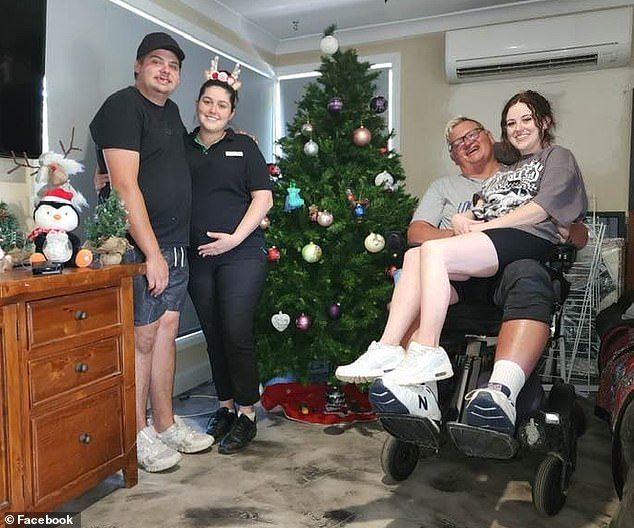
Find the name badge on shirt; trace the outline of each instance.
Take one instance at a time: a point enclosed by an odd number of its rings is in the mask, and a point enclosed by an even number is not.
[[[243,157],[243,152],[241,151],[226,151],[225,154],[226,157]]]

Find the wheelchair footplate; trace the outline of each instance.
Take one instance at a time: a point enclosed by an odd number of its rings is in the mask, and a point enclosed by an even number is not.
[[[440,431],[438,426],[430,419],[416,416],[387,413],[378,413],[378,417],[382,426],[389,434],[402,441],[418,445],[419,447],[430,450],[438,451],[440,447]]]
[[[502,459],[510,459],[518,452],[519,444],[515,438],[507,434],[492,430],[468,425],[458,422],[448,422],[446,426],[450,436],[456,448],[464,454],[468,456],[483,458]]]

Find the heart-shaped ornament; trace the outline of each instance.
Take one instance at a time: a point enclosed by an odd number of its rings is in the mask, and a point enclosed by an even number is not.
[[[280,311],[271,317],[271,322],[273,326],[277,331],[282,332],[289,326],[290,322],[290,316]]]

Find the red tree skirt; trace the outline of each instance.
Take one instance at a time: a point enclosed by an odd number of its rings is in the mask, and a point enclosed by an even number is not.
[[[266,410],[270,410],[279,405],[283,410],[287,418],[308,423],[331,424],[350,422],[376,420],[376,415],[372,410],[366,393],[360,392],[354,384],[343,384],[342,389],[347,403],[337,411],[326,411],[325,406],[325,399],[327,387],[327,383],[304,384],[291,382],[289,383],[276,383],[267,385],[262,394],[260,402]]]

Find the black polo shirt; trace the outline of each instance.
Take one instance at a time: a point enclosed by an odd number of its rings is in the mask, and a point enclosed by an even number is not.
[[[186,146],[187,155],[192,181],[192,217],[190,242],[192,249],[209,242],[206,231],[233,233],[245,214],[251,202],[251,192],[258,190],[271,190],[273,186],[269,176],[265,160],[255,142],[248,135],[236,134],[231,128],[227,129],[225,137],[208,148],[197,141],[198,127],[189,135]],[[263,244],[263,233],[259,226],[237,247],[244,248],[261,248]]]
[[[182,122],[177,104],[168,99],[164,106],[157,105],[147,99],[134,87],[127,87],[111,95],[104,103],[90,124],[91,134],[97,147],[100,170],[107,171],[101,149],[116,148],[139,152],[140,162],[138,184],[143,195],[150,222],[160,247],[187,246],[190,228],[189,223],[191,211],[191,181],[185,153],[186,130]]]

